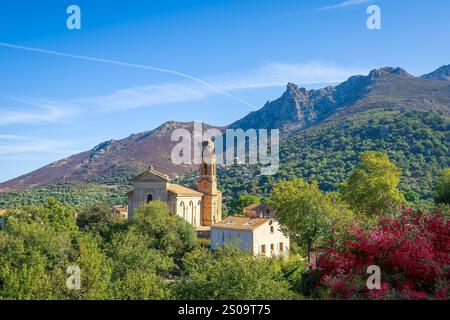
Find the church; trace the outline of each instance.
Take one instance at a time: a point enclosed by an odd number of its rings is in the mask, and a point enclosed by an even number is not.
[[[165,202],[169,206],[171,213],[184,219],[196,228],[209,227],[221,221],[222,219],[222,194],[217,189],[216,164],[214,145],[211,140],[207,140],[202,143],[202,160],[200,166],[199,180],[197,186],[190,188],[176,184],[170,182],[170,178],[165,174],[157,171],[152,166],[146,171],[134,178],[133,190],[128,193],[128,219],[133,219],[134,215],[134,210],[139,207],[142,203],[158,200]]]

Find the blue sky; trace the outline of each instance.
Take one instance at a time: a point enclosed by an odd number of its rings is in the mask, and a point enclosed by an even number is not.
[[[218,125],[230,123],[282,94],[288,81],[312,88],[339,82],[356,73],[366,73],[372,68],[384,66],[401,66],[416,76],[450,63],[450,2],[437,0],[382,0],[376,1],[354,0],[157,0],[87,0],[55,1],[3,0],[0,6],[0,42],[10,44],[127,63],[120,64],[27,50],[0,45],[0,181],[4,181],[80,151],[87,150],[105,140],[123,138],[133,133],[153,129],[168,120],[186,121],[199,120]],[[368,30],[366,26],[366,8],[373,3],[379,5],[382,13],[382,30]],[[81,7],[82,30],[68,30],[66,26],[66,9],[71,3]],[[173,73],[157,71],[153,67],[169,70]]]

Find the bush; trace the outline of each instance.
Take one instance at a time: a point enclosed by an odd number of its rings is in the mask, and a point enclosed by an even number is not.
[[[152,242],[151,246],[167,255],[177,258],[182,257],[184,253],[190,251],[195,247],[197,239],[196,233],[192,226],[185,220],[177,216],[171,215],[168,205],[160,201],[153,201],[142,205],[136,209],[134,218],[131,224],[130,228],[138,232],[149,236]]]
[[[310,276],[317,274],[321,280],[316,284],[328,289],[331,297],[349,299],[371,298],[375,299],[392,298],[430,298],[443,299],[448,298],[450,274],[450,224],[439,212],[429,213],[408,209],[403,212],[399,218],[380,216],[378,225],[370,228],[354,227],[348,230],[348,235],[338,242],[324,249],[319,259],[318,268]],[[368,277],[367,268],[371,265],[380,266],[382,286],[381,290],[367,290],[366,281]]]
[[[198,248],[191,253],[187,254],[184,260],[184,267],[187,272],[187,277],[178,283],[176,289],[176,295],[178,299],[201,300],[235,300],[288,299],[296,297],[290,289],[288,282],[283,279],[283,275],[275,261],[262,257],[257,257],[244,253],[233,247],[218,250],[213,253],[203,248]]]

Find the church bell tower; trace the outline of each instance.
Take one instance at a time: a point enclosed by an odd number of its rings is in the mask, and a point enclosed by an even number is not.
[[[200,165],[200,175],[198,185],[198,190],[203,193],[201,213],[203,226],[210,226],[222,220],[222,197],[221,192],[217,190],[216,164],[214,144],[210,139],[202,142],[202,161]]]

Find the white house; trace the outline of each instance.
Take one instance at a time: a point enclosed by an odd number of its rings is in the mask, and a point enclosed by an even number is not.
[[[236,245],[243,251],[251,252],[256,255],[264,255],[268,257],[286,255],[289,253],[289,239],[281,232],[279,223],[276,219],[266,218],[256,218],[231,216],[212,226],[211,229],[211,249],[220,248],[227,244]]]

